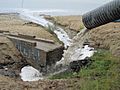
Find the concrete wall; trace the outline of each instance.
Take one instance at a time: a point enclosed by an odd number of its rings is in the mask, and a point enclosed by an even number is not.
[[[38,69],[42,72],[47,73],[47,69],[48,71],[47,67],[50,67],[50,69],[52,65],[53,65],[62,58],[62,54],[63,54],[64,47],[61,46],[61,47],[55,49],[48,52],[46,52],[42,50],[35,48],[35,47],[34,43],[26,42],[21,40],[13,39],[15,38],[10,38],[12,42],[13,42],[16,47],[25,58],[26,58],[27,62],[33,66]]]
[[[34,66],[38,67],[37,68],[41,66],[45,66],[46,64],[46,52],[43,51],[36,48],[35,47],[34,43],[27,42],[15,39],[12,38],[11,40],[14,44],[16,47],[20,52],[26,59],[28,62]]]
[[[47,73],[50,73],[54,71],[54,69],[53,68],[57,61],[62,60],[60,59],[64,56],[61,55],[65,52],[63,52],[64,48],[62,45],[61,47],[57,48],[56,49],[51,51],[47,53],[47,59],[46,66],[47,64],[46,70],[47,68]]]

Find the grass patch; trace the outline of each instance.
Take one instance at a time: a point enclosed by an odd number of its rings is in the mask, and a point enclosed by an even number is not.
[[[94,60],[92,64],[93,65],[91,65],[87,68],[83,68],[79,73],[79,74],[83,80],[81,82],[81,90],[120,90],[120,62],[119,58],[117,58],[111,55],[111,53],[105,50],[98,50],[97,54],[96,52],[95,54],[92,58],[92,60]]]
[[[50,79],[69,79],[74,77],[76,75],[72,72],[65,72],[63,73],[54,75],[51,77],[48,78]]]
[[[99,50],[90,58],[93,60],[92,64],[87,67],[82,68],[79,73],[75,74],[73,72],[69,73],[65,73],[57,75],[52,76],[51,80],[52,79],[68,79],[73,78],[77,76],[78,78],[78,75],[81,79],[80,88],[81,86],[80,90],[120,90],[120,59],[113,56],[109,51],[103,50]]]

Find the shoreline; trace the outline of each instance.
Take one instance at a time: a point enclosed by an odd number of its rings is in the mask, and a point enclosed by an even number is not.
[[[75,16],[84,14],[79,11],[71,10],[55,9],[46,9],[36,10],[32,9],[34,10],[28,9],[24,9],[20,8],[14,9],[1,9],[0,7],[0,13],[18,13],[27,11],[28,12],[39,14],[44,14],[54,16]]]

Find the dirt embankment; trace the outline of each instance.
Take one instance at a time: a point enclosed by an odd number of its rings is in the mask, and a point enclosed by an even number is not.
[[[90,41],[91,46],[98,48],[102,48],[107,49],[111,51],[113,55],[118,56],[120,56],[120,23],[119,22],[113,23],[115,22],[111,23],[110,23],[99,27],[91,30],[89,33],[89,36],[88,41]]]
[[[3,75],[11,77],[19,77],[20,70],[26,63],[24,59],[23,59],[21,55],[10,40],[3,36],[0,36],[0,75]]]

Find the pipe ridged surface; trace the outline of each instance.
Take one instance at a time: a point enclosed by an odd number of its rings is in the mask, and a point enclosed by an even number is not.
[[[114,0],[110,2],[94,10],[83,15],[82,18],[83,23],[87,29],[90,29],[103,25],[116,20],[120,19],[120,0]]]

